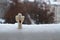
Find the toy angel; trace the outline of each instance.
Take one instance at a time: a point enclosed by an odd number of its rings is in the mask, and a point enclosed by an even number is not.
[[[15,18],[18,24],[18,29],[22,29],[22,24],[24,20],[25,17],[21,15],[23,14],[19,13],[18,12],[18,16],[17,14]]]

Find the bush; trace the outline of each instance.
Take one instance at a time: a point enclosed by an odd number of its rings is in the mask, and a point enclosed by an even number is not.
[[[5,15],[4,17],[7,23],[15,23],[16,21],[15,22],[15,17],[18,13],[22,13],[25,17],[24,24],[31,24],[31,22],[28,17],[28,13],[30,15],[31,19],[33,19],[34,20],[36,24],[41,24],[39,23],[43,24],[46,23],[44,24],[50,23],[54,23],[54,11],[49,10],[51,9],[51,6],[46,4],[47,3],[42,2],[44,3],[40,4],[39,8],[38,5],[38,3],[34,3],[36,2],[32,3],[28,2],[30,3],[16,3],[16,5],[11,5],[9,10],[8,11]]]

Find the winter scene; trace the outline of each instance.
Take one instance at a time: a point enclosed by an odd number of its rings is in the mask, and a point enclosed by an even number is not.
[[[60,40],[60,0],[0,0],[0,40]]]

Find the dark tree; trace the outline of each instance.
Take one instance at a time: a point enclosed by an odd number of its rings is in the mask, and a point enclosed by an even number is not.
[[[50,9],[51,9],[51,6],[46,4],[45,2],[41,3],[39,7],[38,8],[38,4],[34,2],[34,3],[31,4],[31,2],[28,8],[29,12],[27,11],[30,15],[33,20],[34,20],[36,24],[41,24],[39,23],[43,24],[54,23],[54,15],[55,17],[54,13],[54,9],[53,11],[54,7],[52,10],[52,13]],[[33,4],[33,5],[32,6],[32,4]],[[30,8],[30,9],[29,10],[29,8]]]

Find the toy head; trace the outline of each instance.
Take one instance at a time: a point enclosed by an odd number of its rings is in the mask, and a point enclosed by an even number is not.
[[[20,13],[18,13],[18,16],[22,16],[22,14]]]

